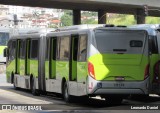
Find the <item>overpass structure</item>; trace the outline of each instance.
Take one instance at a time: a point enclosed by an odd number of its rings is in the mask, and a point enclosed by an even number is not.
[[[154,16],[159,17],[160,15],[160,0],[0,0],[0,4],[9,5],[16,5],[25,6],[38,7],[53,8],[68,9],[73,10],[73,24],[80,24],[81,22],[81,18],[80,20],[81,15],[80,11],[82,10],[93,11],[97,11],[98,13],[98,23],[106,23],[106,18],[105,14],[108,13],[114,13],[127,14],[131,14],[135,15],[137,22],[137,24],[140,24],[145,23],[144,6],[145,4],[148,8],[148,15],[150,16]]]

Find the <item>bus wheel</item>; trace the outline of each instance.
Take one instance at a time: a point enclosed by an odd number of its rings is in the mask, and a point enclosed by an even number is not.
[[[118,97],[112,96],[114,97],[110,96],[105,98],[107,104],[110,105],[120,105],[122,103],[123,99],[122,97]]]
[[[19,89],[16,85],[14,81],[13,86],[15,90],[19,90]]]
[[[63,97],[66,102],[71,102],[72,101],[72,97],[73,96],[69,95],[67,82],[65,82],[63,86]]]
[[[38,90],[36,88],[36,83],[34,79],[35,78],[32,78],[31,87],[31,91],[34,96],[39,96],[40,94]]]
[[[16,78],[15,79],[13,72],[12,74],[12,80],[13,86],[15,90],[19,90],[20,89],[16,86],[17,80],[15,80]]]
[[[147,100],[149,98],[149,94],[134,94],[136,95],[132,95],[131,94],[130,99],[137,100]]]

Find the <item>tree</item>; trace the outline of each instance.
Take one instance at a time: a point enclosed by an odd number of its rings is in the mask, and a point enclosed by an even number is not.
[[[150,17],[146,17],[146,23],[149,24],[159,24],[160,22],[160,18],[158,17],[152,17],[148,16]]]
[[[62,27],[63,26],[71,26],[73,22],[72,21],[72,16],[68,14],[65,13],[61,18]]]
[[[125,26],[132,25],[136,24],[136,22],[133,15],[117,14],[113,15],[111,15],[111,16],[107,18],[107,24],[121,25],[127,25]]]
[[[96,20],[92,18],[90,19],[86,19],[82,21],[82,24],[97,24],[99,22],[95,21]]]

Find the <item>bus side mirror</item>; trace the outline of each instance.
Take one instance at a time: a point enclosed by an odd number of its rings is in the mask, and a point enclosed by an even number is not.
[[[8,49],[6,47],[3,52],[3,57],[7,57],[7,53]]]

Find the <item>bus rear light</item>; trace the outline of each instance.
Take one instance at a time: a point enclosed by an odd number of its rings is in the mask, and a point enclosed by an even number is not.
[[[88,72],[91,77],[95,79],[95,76],[94,67],[92,63],[88,62]]]
[[[150,65],[148,63],[145,68],[144,81],[149,75],[149,69]]]

